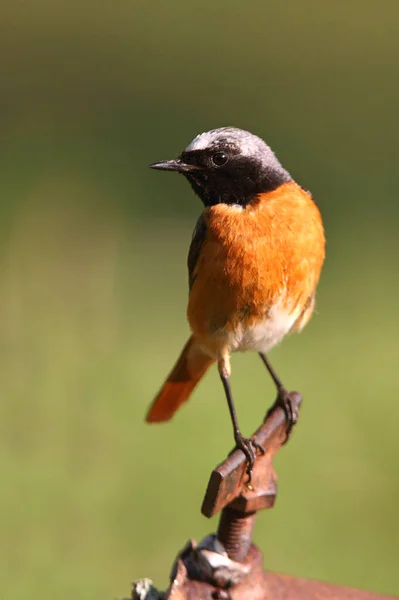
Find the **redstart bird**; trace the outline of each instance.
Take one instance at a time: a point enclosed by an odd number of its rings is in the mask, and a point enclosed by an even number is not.
[[[189,292],[187,315],[192,333],[174,367],[152,404],[147,415],[147,422],[167,422],[187,399],[209,367],[216,361],[231,415],[236,445],[247,455],[249,475],[255,460],[257,444],[243,436],[239,428],[230,385],[231,368],[230,353],[236,351],[258,351],[277,388],[277,399],[274,405],[282,406],[291,426],[295,419],[290,396],[271,366],[265,353],[281,341],[286,334],[301,330],[309,321],[315,305],[315,293],[325,255],[325,239],[321,215],[310,193],[299,186],[282,166],[270,147],[260,138],[246,131],[232,127],[223,127],[199,134],[176,159],[151,164],[150,168],[176,172],[185,176],[205,207],[197,222],[188,254]]]

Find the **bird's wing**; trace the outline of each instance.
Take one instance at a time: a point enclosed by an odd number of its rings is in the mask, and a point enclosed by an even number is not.
[[[192,239],[189,250],[187,265],[188,263],[189,281],[189,289],[191,290],[196,277],[196,268],[201,249],[205,240],[207,228],[203,215],[201,215],[197,221],[193,234]]]

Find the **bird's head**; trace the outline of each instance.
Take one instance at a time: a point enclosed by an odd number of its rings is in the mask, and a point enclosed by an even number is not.
[[[184,175],[190,182],[195,192],[201,199],[205,206],[210,206],[221,203],[245,206],[258,194],[276,189],[282,184],[291,180],[289,173],[284,169],[271,149],[261,138],[246,131],[232,127],[223,127],[200,134],[191,142],[178,158],[151,164],[151,168],[178,172]]]

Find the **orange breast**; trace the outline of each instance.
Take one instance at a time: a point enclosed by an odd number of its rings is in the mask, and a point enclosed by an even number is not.
[[[277,302],[284,309],[295,312],[309,310],[324,259],[325,238],[319,210],[308,193],[292,181],[271,192],[260,195],[244,208],[221,204],[205,209],[204,216],[207,227],[207,235],[194,271],[195,281],[190,294],[188,308],[188,319],[195,336],[205,341],[222,329],[233,330],[240,326],[249,326],[264,319],[268,312]]]

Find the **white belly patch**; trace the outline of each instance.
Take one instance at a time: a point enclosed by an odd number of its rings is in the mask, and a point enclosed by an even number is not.
[[[228,337],[228,344],[232,351],[245,351],[250,350],[260,352],[266,352],[279,343],[290,330],[299,316],[300,311],[290,311],[285,308],[282,310],[281,305],[277,304],[270,309],[264,319],[249,327],[241,325],[233,332],[229,332]]]

